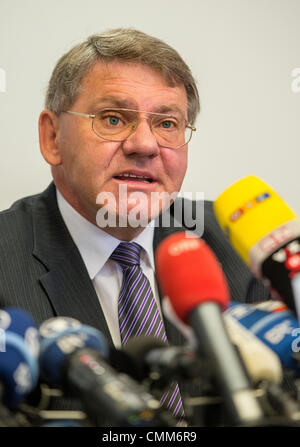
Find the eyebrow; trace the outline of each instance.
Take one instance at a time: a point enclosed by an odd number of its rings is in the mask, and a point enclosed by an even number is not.
[[[94,109],[99,107],[108,106],[133,109],[138,110],[136,102],[126,98],[121,98],[113,96],[106,96],[96,100],[91,104],[91,108],[94,112]],[[177,112],[184,117],[185,115],[183,111],[175,104],[171,104],[169,105],[160,105],[154,108],[151,112],[162,113],[172,114]]]
[[[113,96],[106,96],[95,100],[91,105],[91,107],[96,107],[108,105],[123,108],[133,108],[137,107],[135,102],[130,100],[131,99],[123,99]]]
[[[169,105],[162,105],[156,108],[154,108],[153,112],[162,113],[173,114],[171,113],[177,112],[184,117],[184,113],[176,104],[173,104]]]

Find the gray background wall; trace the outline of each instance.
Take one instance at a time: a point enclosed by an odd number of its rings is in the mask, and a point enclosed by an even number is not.
[[[300,79],[292,77],[292,71],[300,66],[300,0],[150,0],[105,0],[58,0],[50,2],[43,0],[0,0],[0,74],[0,145],[0,209],[7,208],[15,199],[43,190],[51,179],[49,168],[40,155],[37,128],[38,116],[43,107],[44,93],[52,70],[58,58],[72,46],[93,33],[120,26],[131,26],[159,37],[175,47],[191,67],[198,82],[201,100],[202,110],[197,122],[197,132],[190,145],[189,168],[182,190],[192,192],[203,191],[206,199],[213,199],[234,181],[248,174],[256,174],[271,184],[296,211],[300,214]],[[3,72],[6,76],[6,92],[3,83]]]

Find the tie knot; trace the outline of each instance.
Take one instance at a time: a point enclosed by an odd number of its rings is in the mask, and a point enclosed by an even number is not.
[[[117,247],[112,254],[110,258],[117,262],[123,269],[136,265],[140,265],[140,258],[141,246],[134,242],[121,242]]]

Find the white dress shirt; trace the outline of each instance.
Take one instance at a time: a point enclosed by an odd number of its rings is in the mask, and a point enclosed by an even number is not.
[[[78,213],[64,198],[56,188],[58,206],[64,221],[80,253],[89,275],[93,283],[103,311],[114,344],[117,348],[121,346],[121,342],[118,317],[118,299],[122,283],[123,275],[121,267],[114,261],[109,258],[121,241],[107,233],[97,226],[91,223]],[[132,240],[142,247],[140,264],[143,271],[149,280],[159,308],[160,309],[158,290],[155,278],[155,269],[153,247],[154,226],[152,221],[136,238]]]

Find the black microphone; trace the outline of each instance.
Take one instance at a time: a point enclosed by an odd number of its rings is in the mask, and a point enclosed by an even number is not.
[[[151,336],[139,336],[128,341],[122,350],[110,350],[110,363],[117,369],[129,375],[140,382],[147,381],[151,390],[162,390],[169,386],[172,381],[184,380],[189,381],[202,378],[208,375],[207,362],[199,359],[192,348],[188,346],[171,346],[161,340]]]
[[[76,320],[64,317],[58,317],[46,321],[40,326],[41,342],[40,367],[42,378],[51,384],[61,387],[66,394],[80,399],[86,412],[95,425],[125,426],[129,427],[150,426],[176,426],[176,421],[172,416],[160,407],[160,403],[141,385],[124,374],[117,373],[107,362],[108,354],[108,345],[102,334],[95,329],[81,324]]]

